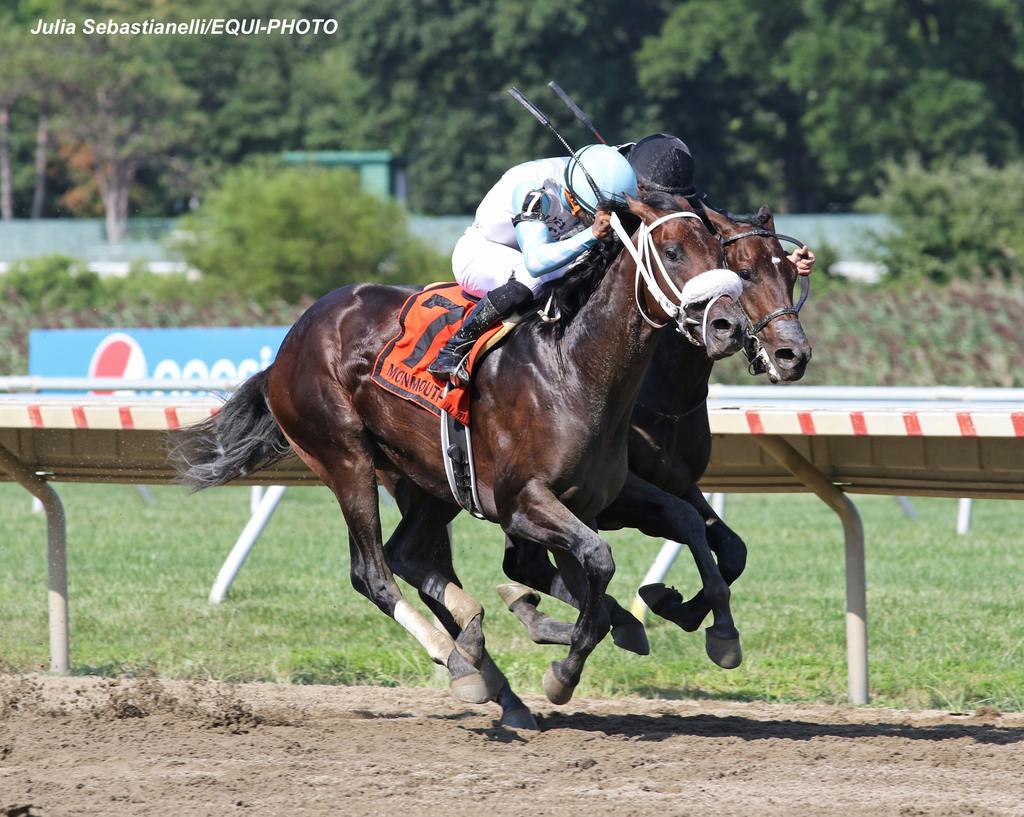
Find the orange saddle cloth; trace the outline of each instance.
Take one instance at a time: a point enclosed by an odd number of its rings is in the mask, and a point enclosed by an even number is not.
[[[429,373],[427,368],[435,359],[442,346],[462,324],[465,316],[475,303],[454,282],[431,285],[409,297],[400,312],[398,331],[385,345],[376,360],[371,377],[377,385],[398,396],[415,403],[440,417],[443,410],[465,425],[469,425],[470,389],[465,386],[452,386],[445,395],[445,383]],[[510,325],[498,325],[484,334],[472,347],[467,365],[470,374],[483,353],[508,331]]]

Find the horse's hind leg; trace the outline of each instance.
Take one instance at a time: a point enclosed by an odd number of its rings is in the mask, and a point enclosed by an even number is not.
[[[414,574],[430,577],[428,589],[420,588],[420,597],[460,646],[465,646],[458,640],[467,632],[457,620],[454,613],[444,603],[446,584],[462,590],[452,562],[451,545],[447,525],[449,518],[455,515],[456,509],[441,504],[441,508],[451,508],[438,519],[436,514],[423,513],[423,504],[415,501],[419,492],[408,480],[402,480],[395,485],[394,493],[404,519],[415,516],[414,524],[405,529],[409,535],[401,534],[397,529],[385,548],[389,563],[395,572],[407,580]],[[516,694],[484,647],[478,664],[492,698],[502,709],[501,723],[506,726],[522,729],[538,729],[537,723],[529,709]],[[467,622],[466,613],[471,611],[465,603],[456,606],[461,620]],[[436,516],[431,525],[426,517],[431,515]],[[425,557],[429,560],[429,564],[418,564]]]
[[[411,633],[435,662],[447,667],[451,676],[451,691],[462,700],[471,703],[483,703],[489,699],[483,677],[459,651],[450,635],[436,627],[404,599],[385,558],[382,540],[376,481],[370,444],[362,433],[352,436],[350,445],[326,462],[318,460],[319,468],[315,468],[337,497],[348,527],[351,562],[351,578],[353,586]]]
[[[438,568],[451,564],[446,525],[458,514],[458,507],[434,498],[407,479],[400,479],[395,486],[395,493],[402,515],[401,521],[385,547],[385,554],[392,570],[411,585],[449,611],[459,628],[456,644],[465,657],[475,666],[480,666],[484,652],[484,639],[482,627],[484,610],[480,602],[464,591],[459,583],[453,580],[454,569],[443,572]]]

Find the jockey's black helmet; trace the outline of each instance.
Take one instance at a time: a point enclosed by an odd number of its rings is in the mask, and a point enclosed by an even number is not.
[[[626,156],[636,175],[639,186],[675,195],[684,195],[693,193],[694,160],[688,147],[680,138],[669,134],[657,133],[645,137],[634,145]]]

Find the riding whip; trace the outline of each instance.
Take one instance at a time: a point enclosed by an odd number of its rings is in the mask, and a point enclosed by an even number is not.
[[[543,125],[550,130],[572,156],[575,156],[575,152],[569,144],[561,135],[550,121],[516,86],[512,86],[507,92],[514,99],[518,102],[536,119]],[[606,199],[594,180],[580,160],[577,157],[576,161],[593,191],[599,205]]]
[[[595,127],[591,119],[578,105],[571,96],[560,87],[554,80],[548,82],[548,87],[560,99],[579,121],[585,125],[594,135],[601,144],[608,144],[602,136]]]

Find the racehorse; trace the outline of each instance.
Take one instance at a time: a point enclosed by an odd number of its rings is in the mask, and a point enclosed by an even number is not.
[[[658,326],[672,323],[701,343],[709,360],[733,353],[742,345],[745,316],[731,296],[687,300],[687,287],[700,291],[704,281],[731,282],[732,273],[718,268],[721,246],[694,213],[682,211],[670,197],[656,196],[628,202],[628,210],[639,222],[631,252],[620,252],[601,274],[581,276],[587,291],[577,311],[559,325],[528,318],[480,366],[475,378],[474,447],[481,511],[510,535],[548,547],[580,608],[566,658],[552,663],[544,675],[545,694],[556,704],[570,700],[589,655],[610,628],[603,597],[615,567],[608,544],[587,524],[619,493],[626,478],[630,415],[657,344]],[[293,450],[336,495],[348,528],[353,587],[405,627],[450,675],[452,693],[469,703],[494,700],[507,685],[484,651],[481,603],[462,590],[449,557],[446,526],[460,511],[449,488],[440,449],[438,422],[432,414],[374,385],[368,377],[378,353],[394,331],[398,314],[411,291],[406,288],[366,284],[340,288],[316,301],[290,329],[272,366],[246,381],[213,418],[178,432],[173,454],[182,480],[198,489],[221,484],[276,462]],[[404,516],[385,549],[382,540],[376,485],[380,473],[395,487]],[[419,590],[447,630],[437,628],[403,599],[392,570]]]
[[[640,590],[651,610],[688,631],[696,630],[711,611],[715,622],[706,632],[707,655],[722,667],[736,667],[741,659],[739,639],[729,604],[729,586],[744,571],[747,546],[713,511],[697,485],[710,460],[711,438],[706,401],[713,362],[674,333],[663,333],[633,413],[629,442],[629,473],[622,493],[596,517],[599,530],[637,529],[649,536],[688,543],[698,568],[703,588],[685,603],[676,591],[659,584]],[[771,213],[764,207],[750,221],[740,222],[710,207],[706,212],[723,244],[724,266],[736,270],[745,283],[740,303],[751,320],[749,332],[770,362],[768,370],[774,382],[801,379],[812,352],[791,299],[797,271],[780,246]],[[521,585],[505,585],[498,590],[537,643],[567,643],[571,626],[551,619],[536,608],[540,598],[522,586],[553,595],[571,604],[578,604],[542,551],[531,543],[508,536],[504,567],[506,574]],[[642,654],[647,649],[628,619],[619,614],[623,634],[615,643]],[[612,610],[620,609],[617,602],[609,603]]]

